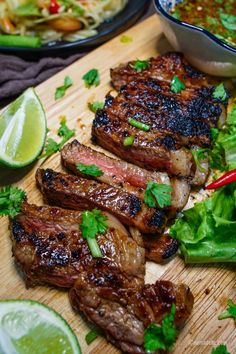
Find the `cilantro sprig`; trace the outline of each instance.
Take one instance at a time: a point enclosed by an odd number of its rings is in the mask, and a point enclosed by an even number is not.
[[[149,68],[150,64],[149,61],[145,60],[141,60],[137,59],[133,64],[130,64],[131,67],[138,72],[140,72],[144,70]]]
[[[230,298],[227,303],[228,306],[226,310],[221,313],[218,317],[219,320],[221,320],[229,318],[233,318],[236,325],[236,303],[234,303]]]
[[[84,81],[85,87],[89,88],[93,86],[98,86],[100,83],[100,77],[99,73],[97,69],[92,69],[88,71],[82,78]]]
[[[83,238],[86,239],[90,250],[93,257],[96,258],[102,257],[102,253],[98,244],[96,237],[98,234],[104,234],[106,231],[108,226],[107,223],[107,218],[101,211],[97,209],[93,209],[92,211],[86,211],[82,212],[81,216],[82,218],[82,222],[80,225],[80,229],[82,233]]]
[[[97,113],[95,112],[99,109],[103,109],[104,107],[104,102],[100,101],[93,101],[95,102],[90,102],[88,103],[88,107],[92,112]]]
[[[13,217],[17,215],[21,210],[21,205],[23,201],[24,201],[26,197],[26,193],[21,189],[17,187],[9,186],[0,189],[0,216],[8,216]]]
[[[73,83],[72,79],[68,76],[67,75],[64,79],[64,84],[61,86],[56,88],[55,95],[55,100],[62,98],[65,94],[67,89],[73,85]]]
[[[226,91],[223,83],[222,83],[215,87],[215,88],[212,95],[214,99],[220,100],[221,101],[225,101],[228,97],[227,91]]]
[[[170,313],[165,316],[162,321],[161,325],[159,324],[153,323],[146,328],[144,335],[144,347],[146,353],[154,353],[159,349],[166,350],[170,350],[173,346],[176,340],[177,336],[177,332],[176,328],[174,324],[174,319],[176,311],[176,307],[173,303],[171,307]]]
[[[177,77],[179,76],[174,75],[171,82],[171,91],[175,93],[179,93],[186,88],[185,84]]]
[[[72,130],[68,128],[67,124],[66,123],[66,119],[63,115],[60,122],[60,126],[57,133],[58,136],[62,138],[60,142],[56,142],[55,140],[51,138],[47,138],[45,146],[44,151],[38,158],[40,159],[49,157],[55,153],[61,150],[64,145],[69,139],[75,135],[75,129]]]
[[[230,354],[227,349],[226,345],[222,344],[221,344],[215,348],[213,348],[211,354]]]
[[[171,204],[171,197],[172,187],[169,185],[165,184],[161,184],[151,181],[149,181],[147,185],[144,197],[144,201],[150,208],[159,206],[161,208],[172,205]]]
[[[88,165],[81,163],[80,163],[76,165],[77,170],[82,173],[88,175],[96,177],[99,177],[103,175],[103,171],[100,169],[95,165],[94,164]]]

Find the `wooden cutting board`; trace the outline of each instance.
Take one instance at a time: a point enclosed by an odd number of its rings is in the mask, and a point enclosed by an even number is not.
[[[60,116],[66,115],[69,127],[76,128],[76,136],[82,142],[89,145],[91,125],[94,115],[88,110],[87,105],[88,101],[103,100],[105,95],[110,88],[109,83],[109,69],[129,60],[138,58],[143,59],[171,50],[171,48],[163,36],[158,18],[155,15],[126,32],[133,38],[133,42],[128,44],[121,43],[120,36],[102,46],[37,87],[36,90],[44,106],[47,115],[48,127],[55,133],[59,125]],[[184,282],[190,286],[195,298],[194,310],[187,324],[181,333],[173,351],[174,354],[210,354],[212,348],[222,343],[226,344],[231,354],[236,354],[236,329],[232,319],[220,321],[216,318],[226,307],[227,298],[236,299],[236,287],[235,266],[230,264],[192,265],[185,266],[182,260],[177,256],[164,266],[157,265],[151,262],[147,262],[146,273],[146,282],[153,282],[158,278],[167,279],[176,282]],[[49,305],[65,317],[77,334],[84,354],[105,354],[120,353],[117,349],[102,338],[97,339],[88,347],[84,339],[89,328],[79,314],[74,313],[68,301],[67,291],[57,290],[47,287],[38,287],[27,289],[19,271],[15,265],[12,257],[7,218],[2,218],[0,232],[0,262],[1,276],[0,299],[33,299]],[[0,170],[0,185],[16,183],[27,191],[29,202],[39,204],[43,203],[41,196],[35,185],[34,172],[41,162],[34,166],[18,171]],[[96,88],[86,89],[81,78],[91,68],[98,68],[101,76],[101,84]],[[65,98],[55,101],[54,98],[55,88],[62,85],[65,75],[71,76],[74,84],[66,93]],[[60,159],[58,153],[47,161],[44,165],[60,171]]]

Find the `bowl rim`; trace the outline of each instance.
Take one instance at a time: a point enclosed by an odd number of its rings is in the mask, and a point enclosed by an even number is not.
[[[162,1],[158,0],[154,0],[154,2],[156,9],[158,9],[161,14],[168,19],[180,26],[182,26],[193,30],[201,33],[220,46],[224,49],[225,49],[231,52],[232,53],[236,54],[236,46],[235,48],[225,43],[219,39],[213,34],[207,30],[197,26],[193,25],[190,24],[183,21],[181,21],[170,15],[165,11],[160,2]]]

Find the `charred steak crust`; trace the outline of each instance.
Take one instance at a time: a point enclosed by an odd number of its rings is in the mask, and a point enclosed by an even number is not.
[[[82,238],[79,226],[81,219],[80,212],[73,211],[50,207],[39,207],[25,203],[22,205],[22,211],[12,220],[10,225],[13,247],[13,253],[17,262],[24,273],[29,284],[47,283],[51,285],[63,287],[71,287],[81,271],[92,269],[102,265],[114,272],[118,272],[127,286],[136,286],[144,283],[144,250],[135,243],[129,235],[125,228],[112,216],[108,216],[108,229],[106,233],[98,236],[98,242],[101,248],[103,255],[103,259],[96,259],[92,257],[86,241]]]
[[[92,140],[122,158],[147,169],[165,171],[171,175],[187,177],[193,177],[196,171],[196,165],[190,149],[198,147],[210,147],[212,142],[211,135],[211,128],[216,127],[219,120],[223,121],[225,117],[227,99],[222,103],[212,97],[212,93],[215,88],[211,79],[190,67],[180,53],[169,53],[155,58],[151,58],[149,68],[137,73],[133,67],[133,61],[127,64],[111,70],[112,83],[119,91],[116,97],[111,98],[110,92],[107,97],[107,103],[104,108],[96,113],[92,129]],[[175,74],[187,85],[185,89],[177,93],[171,92],[171,80]],[[150,130],[144,132],[137,128],[130,125],[128,121],[130,117],[150,126]],[[125,147],[123,141],[126,136],[135,136],[133,146]],[[195,184],[203,184],[208,174],[207,167],[205,175],[191,181]]]
[[[41,191],[46,199],[50,204],[57,205],[61,207],[78,210],[92,209],[96,207],[102,210],[111,212],[113,214],[122,222],[126,225],[137,227],[141,232],[148,233],[161,233],[165,225],[168,211],[164,211],[153,208],[149,208],[136,196],[120,189],[108,185],[104,183],[99,183],[95,181],[83,179],[76,176],[60,173],[47,169],[46,170],[38,169],[36,175],[36,179]]]
[[[177,326],[182,326],[188,317],[192,309],[193,303],[193,297],[188,287],[182,284],[176,285],[168,281],[158,281],[152,285],[145,285],[135,289],[125,288],[122,279],[117,279],[117,274],[113,274],[109,271],[109,276],[103,276],[108,274],[104,269],[95,268],[92,273],[81,273],[73,288],[70,291],[70,297],[72,305],[75,310],[81,311],[86,315],[88,319],[96,324],[104,330],[109,340],[123,351],[130,353],[144,353],[143,342],[144,330],[152,322],[160,323],[164,315],[168,313],[172,304],[176,303],[176,311],[175,322]]]

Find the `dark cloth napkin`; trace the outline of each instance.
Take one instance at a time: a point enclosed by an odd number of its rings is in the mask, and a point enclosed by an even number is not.
[[[37,85],[61,70],[86,54],[88,52],[80,52],[82,53],[73,54],[66,58],[57,58],[45,57],[36,62],[24,60],[16,56],[3,54],[0,53],[0,108],[2,108],[28,87]],[[152,3],[147,11],[140,19],[140,21],[154,13],[154,7]]]

